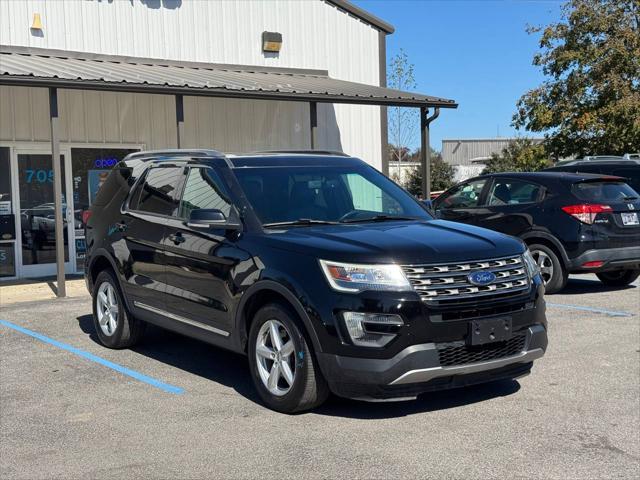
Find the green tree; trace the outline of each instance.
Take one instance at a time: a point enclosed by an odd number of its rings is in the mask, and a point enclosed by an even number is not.
[[[547,167],[551,164],[544,145],[540,143],[534,143],[531,139],[525,138],[520,138],[510,141],[500,154],[493,153],[482,174],[504,172],[524,172],[537,171]]]
[[[455,170],[453,166],[444,162],[440,153],[431,148],[431,185],[432,191],[436,191],[445,190],[449,188],[453,185],[454,181]],[[405,187],[411,194],[418,196],[422,194],[422,173],[419,167],[411,170],[409,174]],[[411,156],[411,161],[420,161],[420,149],[417,149]]]
[[[569,0],[563,7],[563,19],[544,28],[530,28],[529,33],[541,32],[540,45],[541,52],[534,56],[533,64],[539,67],[547,78],[543,83],[520,98],[513,120],[514,127],[536,132],[546,132],[547,150],[557,158],[575,155],[580,156],[591,154],[618,154],[640,151],[640,0]]]

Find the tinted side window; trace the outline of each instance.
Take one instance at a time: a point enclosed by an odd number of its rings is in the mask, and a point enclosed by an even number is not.
[[[541,188],[540,185],[524,181],[507,179],[497,179],[494,183],[491,189],[488,200],[488,205],[494,206],[505,205],[520,204],[536,202],[538,200]]]
[[[448,192],[442,195],[438,200],[436,204],[436,208],[442,208],[446,209],[451,208],[468,208],[478,206],[482,191],[486,183],[487,179],[479,179],[470,182],[458,185]]]
[[[231,209],[231,202],[224,186],[224,185],[215,171],[209,168],[192,168],[189,171],[180,206],[179,216],[182,218],[189,218],[191,211],[198,209],[219,209],[224,215],[228,217]]]
[[[134,191],[130,205],[132,209],[155,214],[170,216],[176,214],[179,204],[180,187],[183,179],[183,168],[177,167],[156,167],[149,170],[140,185],[141,186],[138,197]]]

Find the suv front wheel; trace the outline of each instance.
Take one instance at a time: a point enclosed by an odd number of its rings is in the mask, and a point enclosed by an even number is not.
[[[636,269],[630,269],[628,270],[618,270],[598,273],[596,274],[599,280],[604,284],[608,286],[625,286],[630,284],[634,282],[640,275],[640,270]]]
[[[327,384],[320,371],[303,333],[294,319],[294,315],[286,308],[278,304],[269,304],[259,310],[254,317],[249,334],[248,354],[251,373],[254,384],[261,398],[268,407],[279,412],[290,413],[311,409],[323,403],[329,393]]]

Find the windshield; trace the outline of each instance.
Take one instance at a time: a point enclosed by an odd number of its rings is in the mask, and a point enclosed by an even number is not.
[[[234,173],[263,225],[310,220],[326,223],[342,222],[347,223],[362,221],[383,221],[395,217],[426,220],[431,218],[415,199],[380,173],[371,167],[364,165],[347,167],[319,166],[263,167],[235,169]],[[313,223],[307,222],[299,222],[308,225]]]

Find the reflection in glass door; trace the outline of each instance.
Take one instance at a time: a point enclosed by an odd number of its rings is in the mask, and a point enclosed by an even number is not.
[[[21,250],[23,276],[42,276],[55,274],[56,253],[55,245],[54,187],[52,158],[50,154],[30,153],[17,153],[18,172]],[[67,180],[65,174],[65,159],[61,154],[62,170],[62,203],[64,227],[65,259],[65,270],[70,271],[69,253],[69,242],[73,234],[69,232],[69,220],[74,223],[73,206],[68,202],[67,187]]]

